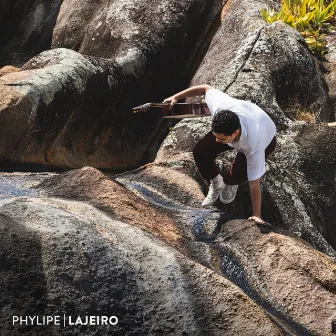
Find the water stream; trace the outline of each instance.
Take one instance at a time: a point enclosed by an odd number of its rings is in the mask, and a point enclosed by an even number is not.
[[[0,198],[18,197],[23,196],[28,196],[35,197],[39,195],[38,189],[33,188],[45,179],[56,174],[52,173],[26,173],[16,172],[14,173],[0,173]]]

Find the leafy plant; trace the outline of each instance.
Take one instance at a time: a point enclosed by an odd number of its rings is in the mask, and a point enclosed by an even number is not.
[[[327,0],[283,0],[281,9],[278,13],[273,9],[269,8],[263,9],[261,13],[267,22],[272,23],[279,20],[284,22],[294,28],[298,30],[305,39],[309,47],[313,53],[323,55],[326,53],[325,33],[332,27],[332,24],[335,20],[336,4],[336,0],[329,1]]]

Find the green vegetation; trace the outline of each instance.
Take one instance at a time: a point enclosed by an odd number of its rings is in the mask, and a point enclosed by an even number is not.
[[[267,8],[262,10],[262,14],[265,20],[270,23],[280,20],[298,30],[305,39],[307,44],[314,54],[324,55],[326,52],[326,43],[324,39],[325,35],[330,29],[335,28],[334,23],[335,25],[336,0],[282,0],[282,6],[279,12],[274,11],[274,9]]]
[[[169,127],[169,133],[171,137],[172,141],[173,145],[176,140],[175,134],[173,128],[173,126]]]

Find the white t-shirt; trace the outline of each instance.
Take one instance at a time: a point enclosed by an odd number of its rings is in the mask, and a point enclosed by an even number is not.
[[[248,180],[251,181],[258,179],[265,173],[265,150],[275,135],[276,133],[276,128],[274,123],[268,115],[260,108],[256,105],[248,101],[240,100],[233,98],[217,89],[211,89],[206,92],[205,99],[206,102],[212,115],[214,115],[221,110],[229,110],[238,115],[241,126],[241,135],[239,140],[234,143],[228,143],[228,145],[245,154],[247,162],[247,170]]]

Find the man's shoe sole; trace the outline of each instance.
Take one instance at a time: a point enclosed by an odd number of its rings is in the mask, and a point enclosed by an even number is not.
[[[224,189],[222,191],[220,194],[220,201],[224,204],[228,204],[234,201],[235,198],[237,193],[238,187],[237,187],[236,191],[233,197],[230,199],[229,200],[225,199],[222,198],[222,193]]]
[[[228,200],[224,200],[220,195],[220,202],[222,202],[224,204],[228,204],[233,202],[236,196],[236,194],[232,199]]]
[[[204,205],[202,201],[202,205],[201,203],[202,207],[206,207],[207,206],[212,205],[217,201],[220,196],[221,195],[219,195],[216,200],[210,202],[205,204]]]

